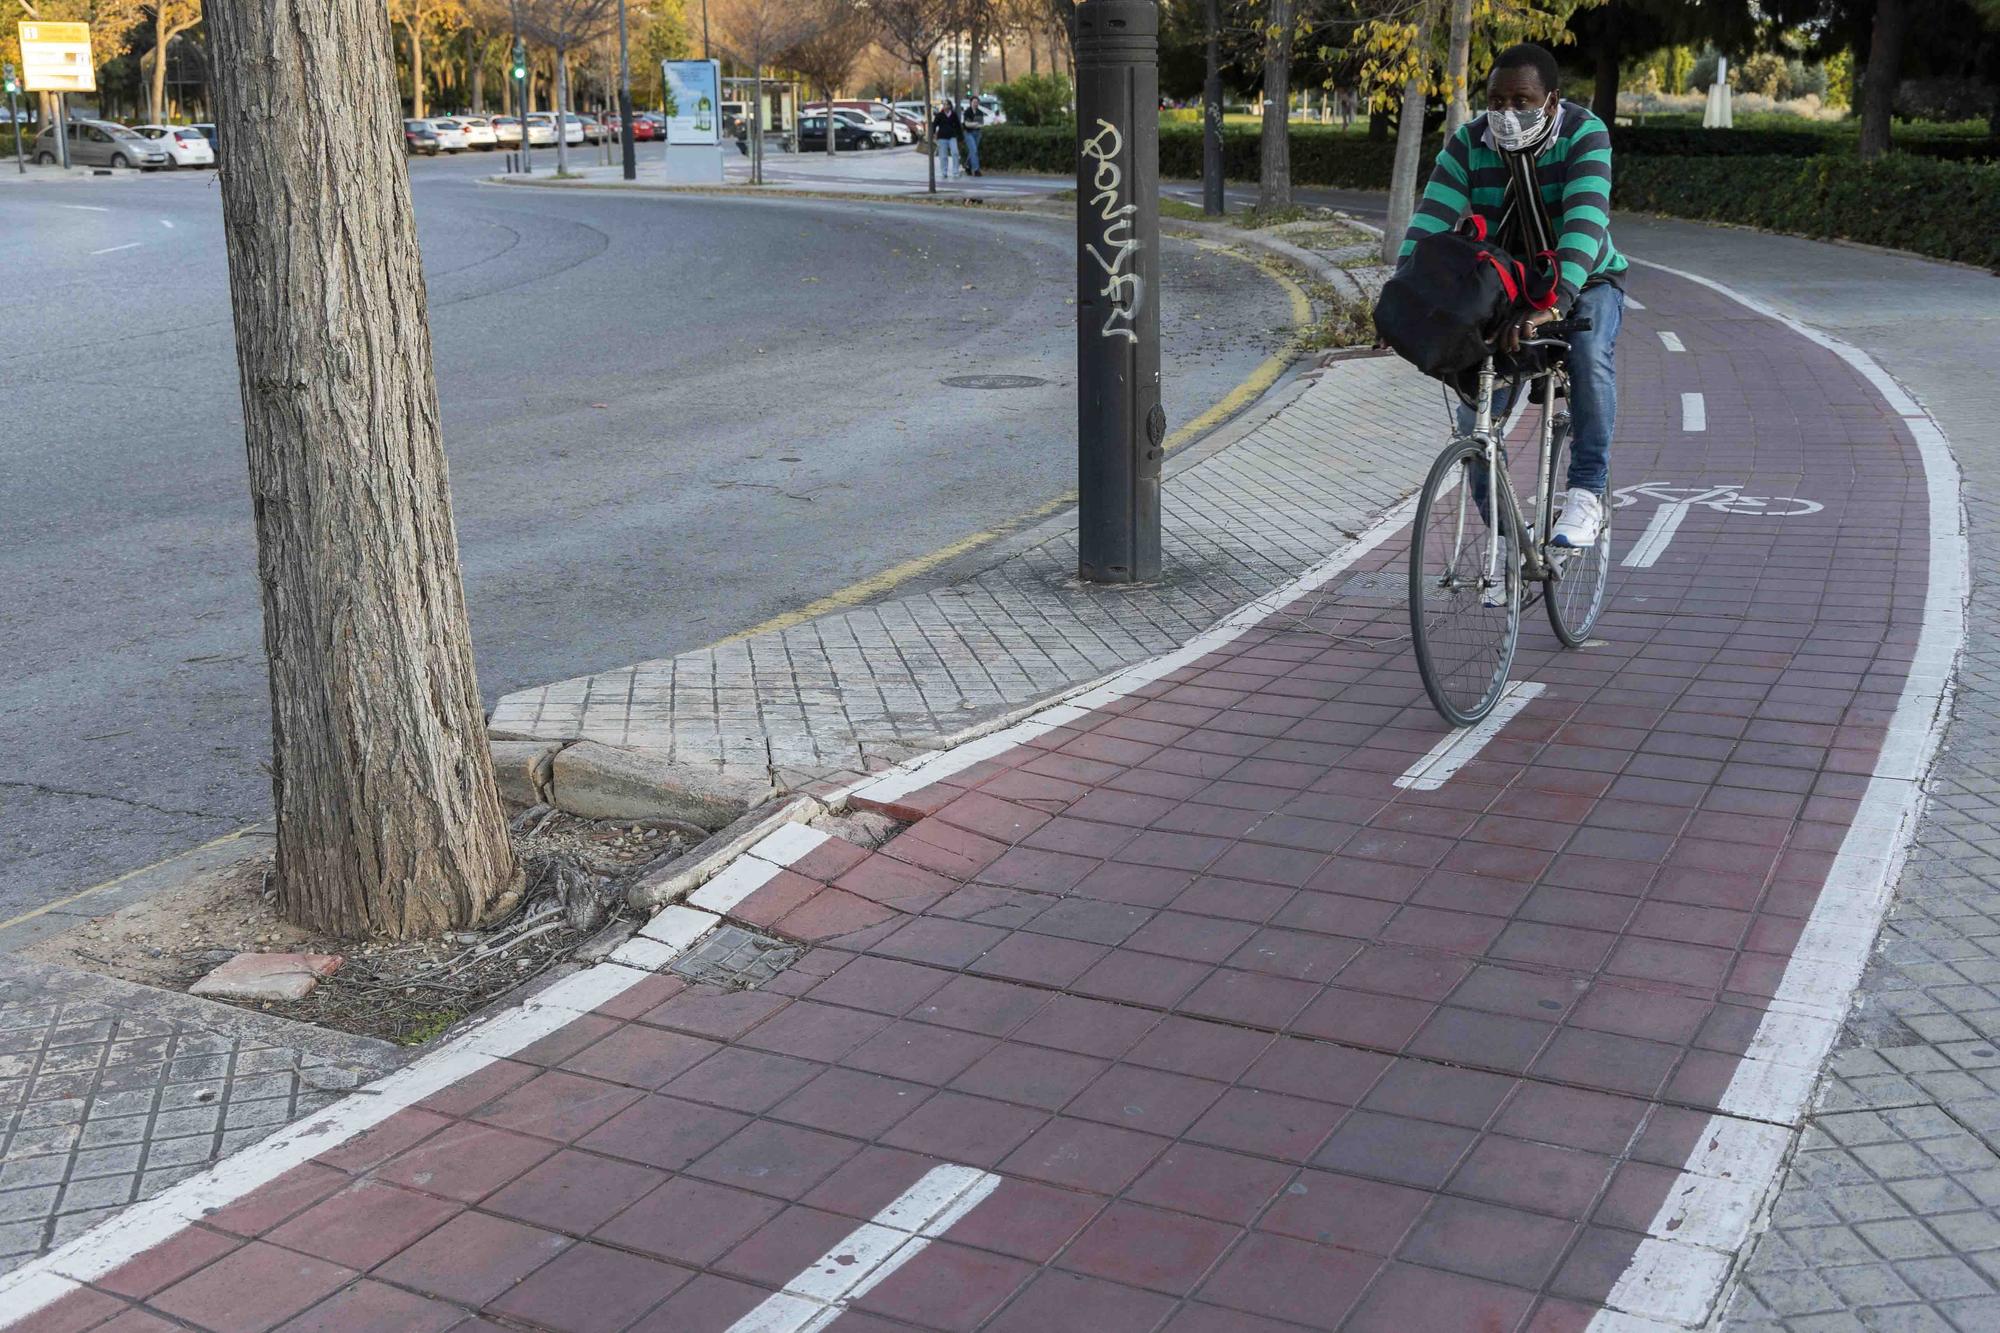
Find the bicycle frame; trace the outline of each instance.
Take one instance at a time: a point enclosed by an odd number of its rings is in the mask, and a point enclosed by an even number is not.
[[[1527,382],[1527,392],[1516,392],[1505,422],[1495,430],[1492,407],[1497,376],[1490,355],[1481,365],[1471,437],[1482,445],[1487,473],[1487,498],[1496,520],[1488,524],[1487,579],[1489,587],[1500,582],[1501,535],[1503,527],[1522,557],[1524,580],[1540,582],[1560,576],[1560,568],[1545,558],[1540,545],[1548,539],[1543,516],[1554,513],[1553,466],[1556,392],[1560,366]],[[1533,401],[1537,387],[1541,392],[1537,478],[1532,508],[1524,519],[1506,468],[1502,466],[1503,440]],[[1453,551],[1454,563],[1464,537],[1464,508],[1461,504]],[[1528,539],[1532,530],[1537,540]]]

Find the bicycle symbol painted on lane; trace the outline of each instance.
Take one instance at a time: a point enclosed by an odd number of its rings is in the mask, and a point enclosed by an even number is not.
[[[1697,505],[1727,514],[1791,517],[1808,515],[1823,510],[1822,503],[1795,497],[1772,497],[1744,495],[1736,485],[1682,486],[1651,481],[1615,489],[1615,509],[1633,506],[1642,496],[1658,503],[1647,529],[1627,552],[1620,564],[1633,568],[1649,568],[1661,557],[1688,512]]]

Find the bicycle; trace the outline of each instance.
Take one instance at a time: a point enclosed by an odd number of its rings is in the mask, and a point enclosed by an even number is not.
[[[1538,582],[1551,627],[1565,648],[1584,644],[1603,609],[1610,562],[1610,508],[1607,503],[1597,542],[1584,549],[1548,545],[1568,464],[1569,417],[1556,408],[1568,375],[1558,354],[1541,373],[1515,373],[1507,420],[1496,429],[1493,416],[1496,383],[1501,379],[1490,352],[1479,368],[1472,431],[1456,435],[1431,467],[1417,503],[1409,559],[1408,602],[1415,656],[1426,691],[1439,713],[1453,726],[1470,726],[1486,716],[1502,698],[1518,642],[1525,582]],[[1505,438],[1538,396],[1540,411],[1538,470],[1532,507],[1524,517],[1509,472]],[[1567,337],[1590,329],[1588,319],[1551,322],[1523,346],[1568,351]]]

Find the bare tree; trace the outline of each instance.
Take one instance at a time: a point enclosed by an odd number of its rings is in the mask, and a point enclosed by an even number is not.
[[[291,921],[329,934],[409,936],[474,925],[516,902],[521,885],[488,753],[463,596],[435,387],[425,291],[403,157],[387,9],[381,0],[207,0],[219,128],[228,147],[220,182],[271,683],[278,903]]]
[[[809,31],[780,55],[779,61],[821,89],[827,108],[826,152],[831,156],[837,151],[833,109],[835,93],[847,84],[861,55],[875,37],[866,13],[852,0],[805,0],[805,7],[814,11]]]
[[[925,117],[931,116],[933,105],[933,63],[937,46],[953,28],[957,20],[958,10],[955,0],[870,0],[870,12],[874,15],[882,45],[898,58],[919,71],[923,82]],[[936,143],[928,143],[928,189],[936,193]]]
[[[1387,224],[1382,238],[1382,263],[1397,264],[1400,247],[1414,210],[1421,165],[1424,110],[1428,83],[1431,33],[1441,0],[1423,0],[1417,14],[1411,66],[1404,85],[1388,202]]]
[[[411,62],[411,116],[422,119],[427,113],[426,81],[424,61],[425,42],[430,36],[448,33],[464,23],[466,15],[460,0],[388,0],[390,17],[404,30],[409,43]]]
[[[804,4],[797,0],[718,0],[713,13],[719,43],[741,63],[752,67],[753,94],[748,131],[753,184],[763,184],[762,162],[765,101],[763,87],[764,69],[784,52],[807,39],[823,16],[819,6]]]
[[[1264,211],[1289,207],[1293,200],[1290,170],[1289,85],[1296,17],[1293,0],[1272,0],[1264,23],[1263,86],[1264,106],[1260,140],[1260,172],[1258,209]]]
[[[1451,0],[1447,61],[1447,108],[1444,131],[1447,138],[1470,118],[1468,87],[1468,73],[1472,24],[1473,0]]]
[[[556,90],[555,119],[558,175],[567,174],[568,118],[571,112],[568,67],[570,52],[605,35],[616,22],[617,0],[523,0],[517,8],[517,23],[522,34],[553,49]]]
[[[168,118],[165,89],[167,74],[167,58],[171,42],[181,34],[197,26],[201,20],[201,0],[153,0],[141,11],[152,30],[153,47],[141,63],[148,66],[148,116],[155,123],[165,123]]]

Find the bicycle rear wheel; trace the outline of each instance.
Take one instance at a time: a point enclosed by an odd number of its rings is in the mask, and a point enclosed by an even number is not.
[[[1496,535],[1474,498],[1474,478],[1488,465],[1477,441],[1457,440],[1436,459],[1420,495],[1413,524],[1409,571],[1409,609],[1416,660],[1427,693],[1440,714],[1455,726],[1471,725],[1490,712],[1505,686],[1519,634],[1521,595],[1518,554],[1511,539]],[[1488,510],[1498,513],[1503,503],[1498,495],[1489,501]],[[1497,561],[1491,548],[1498,542]]]
[[[1611,558],[1612,494],[1607,478],[1602,524],[1595,545],[1582,549],[1542,546],[1542,554],[1552,573],[1544,585],[1544,599],[1551,628],[1565,647],[1578,648],[1588,637],[1602,611],[1606,599]],[[1550,485],[1554,495],[1544,498],[1543,511],[1550,515],[1548,530],[1554,530],[1554,499],[1564,494],[1570,451],[1570,431],[1564,417],[1554,446]]]

